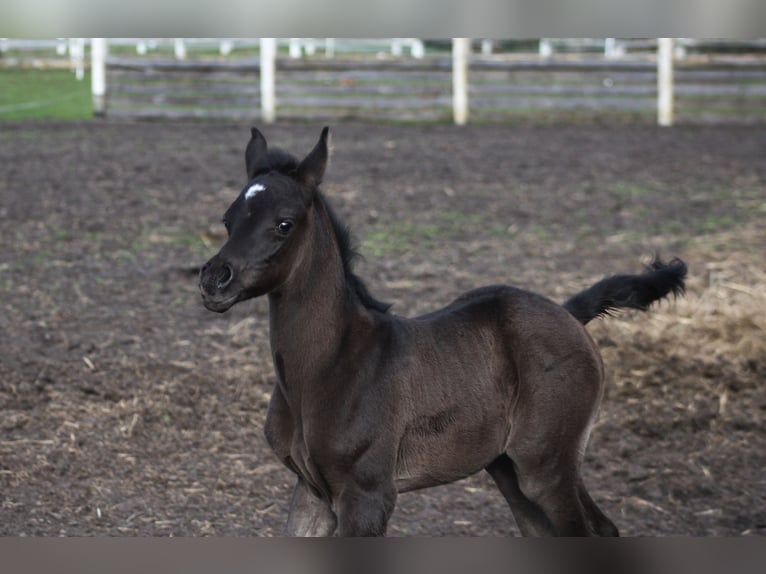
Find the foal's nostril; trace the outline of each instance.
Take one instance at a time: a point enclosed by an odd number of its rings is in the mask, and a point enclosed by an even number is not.
[[[219,274],[217,282],[217,288],[222,289],[229,285],[233,279],[233,272],[231,268],[228,264],[224,264],[219,271]]]

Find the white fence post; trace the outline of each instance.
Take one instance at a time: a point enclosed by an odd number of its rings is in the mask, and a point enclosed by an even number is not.
[[[176,58],[181,60],[185,59],[187,55],[186,46],[183,38],[174,38],[174,53]]]
[[[69,38],[69,49],[71,65],[75,72],[77,80],[83,80],[85,70],[84,66],[85,48],[85,38]]]
[[[260,69],[261,91],[261,104],[262,120],[266,123],[273,123],[276,119],[275,75],[276,47],[277,49],[276,38],[260,38]]]
[[[219,47],[219,51],[222,56],[226,56],[230,55],[234,47],[234,43],[230,40],[221,40]]]
[[[673,58],[673,38],[658,38],[657,61],[658,95],[658,124],[661,126],[673,126],[674,101]]]
[[[553,47],[552,43],[550,39],[544,38],[539,39],[539,53],[540,57],[545,58],[550,58],[553,54]]]
[[[106,112],[107,81],[106,80],[106,59],[108,52],[107,38],[91,38],[91,71],[92,89],[93,111],[96,116],[104,116]]]
[[[455,125],[466,125],[468,118],[468,57],[470,49],[470,40],[467,38],[453,38],[452,43],[453,69],[453,114]]]
[[[289,43],[289,54],[290,58],[297,59],[301,57],[302,53],[301,43],[299,38],[290,38]]]
[[[424,44],[422,40],[414,37],[411,41],[411,54],[413,58],[418,59],[422,59],[425,55],[425,48]]]

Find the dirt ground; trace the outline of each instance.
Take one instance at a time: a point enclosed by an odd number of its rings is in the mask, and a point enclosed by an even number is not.
[[[585,480],[593,496],[625,535],[766,535],[766,263],[766,132],[759,128],[610,126],[409,126],[341,124],[334,127],[334,156],[324,188],[361,243],[364,256],[356,268],[376,296],[394,303],[395,314],[414,315],[440,307],[468,288],[500,282],[536,290],[558,301],[609,273],[638,272],[654,253],[685,258],[691,268],[687,297],[656,306],[649,314],[629,313],[588,326],[603,350],[609,387],[585,460]],[[219,217],[244,184],[243,150],[250,133],[246,125],[91,122],[0,125],[0,535],[277,535],[284,525],[293,478],[271,453],[262,435],[265,411],[274,379],[268,344],[267,301],[241,303],[223,316],[204,310],[198,293],[196,270],[217,248],[223,235]],[[389,529],[391,535],[517,535],[509,509],[484,472],[449,486],[401,495]],[[314,146],[321,125],[284,124],[263,128],[269,141],[301,155]]]

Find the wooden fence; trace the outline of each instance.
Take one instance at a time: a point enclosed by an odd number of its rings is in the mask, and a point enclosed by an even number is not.
[[[656,51],[623,52],[618,58],[596,53],[553,53],[544,57],[534,54],[471,54],[467,61],[467,96],[471,122],[506,121],[528,116],[553,120],[574,117],[620,117],[656,121],[658,108],[658,59]],[[371,54],[292,58],[285,55],[275,57],[274,95],[276,117],[319,120],[350,119],[394,121],[449,121],[454,118],[455,62],[448,52],[415,58],[378,53]],[[262,60],[257,56],[236,59],[217,57],[178,59],[163,57],[109,56],[106,60],[106,86],[105,113],[111,117],[152,118],[222,118],[247,121],[263,120],[263,95]],[[763,122],[766,118],[766,59],[761,55],[687,54],[673,63],[670,98],[676,121],[689,123],[710,122]]]
[[[538,40],[471,40],[473,52],[464,60],[465,82],[459,82],[461,58],[450,57],[450,40],[426,41],[412,38],[384,39],[282,39],[275,43],[282,50],[273,62],[274,74],[262,74],[261,39],[247,38],[144,39],[116,38],[108,40],[113,54],[93,69],[94,110],[113,116],[145,118],[224,118],[265,121],[271,117],[319,119],[353,118],[375,120],[424,121],[505,121],[527,116],[552,120],[582,116],[593,118],[636,118],[668,125],[674,121],[766,123],[766,40],[712,40],[674,39],[663,59],[657,38],[545,38]],[[84,56],[89,45],[95,62],[96,54],[106,54],[106,43],[80,38],[64,38],[41,40],[0,38],[0,67],[70,67],[82,78],[89,62]]]
[[[575,112],[632,115],[652,120],[656,112],[657,90],[656,64],[651,61],[590,62],[548,61],[543,65],[533,60],[473,59],[469,63],[469,96],[471,121],[504,121],[523,115],[565,116]],[[277,59],[276,103],[279,118],[447,121],[452,117],[452,88],[451,61],[431,58],[415,62],[363,60],[303,61]],[[260,119],[259,62],[234,62],[146,61],[116,58],[108,60],[106,113],[113,117],[156,118],[207,118]],[[682,122],[758,122],[766,119],[766,68],[764,64],[690,62],[675,66],[675,117]]]

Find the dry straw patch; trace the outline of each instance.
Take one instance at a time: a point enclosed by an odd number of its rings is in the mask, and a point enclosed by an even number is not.
[[[684,256],[690,266],[685,297],[656,305],[648,314],[627,313],[617,318],[598,322],[589,328],[601,345],[605,361],[618,387],[628,384],[640,385],[655,382],[661,385],[672,384],[677,377],[702,379],[718,385],[733,386],[736,390],[743,385],[760,385],[766,370],[766,270],[763,253],[766,231],[762,225],[755,224],[735,231],[702,237],[692,242]],[[725,406],[726,397],[722,396],[721,411]]]

